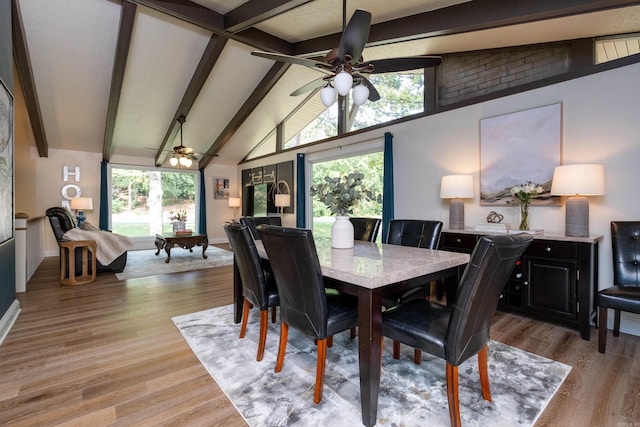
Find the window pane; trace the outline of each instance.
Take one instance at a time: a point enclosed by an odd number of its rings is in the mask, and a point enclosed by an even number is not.
[[[370,189],[375,193],[382,195],[383,181],[383,152],[377,152],[363,155],[316,163],[311,164],[312,181],[311,186],[316,185],[323,182],[325,176],[337,177],[354,172],[362,172],[365,176],[363,183],[366,189]],[[312,228],[315,237],[330,237],[331,229],[334,219],[329,210],[319,199],[312,198],[312,215],[313,219]],[[372,201],[363,201],[355,208],[352,217],[382,217],[382,204]],[[380,234],[377,241],[380,241]]]
[[[186,228],[195,230],[196,194],[196,175],[192,172],[166,172],[153,169],[128,169],[112,167],[111,172],[111,189],[112,193],[111,208],[111,228],[113,232],[131,237],[151,236],[157,233],[169,232],[173,231],[173,221],[169,218],[176,215],[178,211],[186,211]]]

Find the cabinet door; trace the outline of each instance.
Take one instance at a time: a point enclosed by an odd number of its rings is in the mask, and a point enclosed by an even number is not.
[[[525,257],[526,273],[525,289],[526,294],[525,303],[526,308],[532,311],[544,312],[544,316],[575,320],[577,316],[576,273],[578,263],[568,260],[534,257]]]

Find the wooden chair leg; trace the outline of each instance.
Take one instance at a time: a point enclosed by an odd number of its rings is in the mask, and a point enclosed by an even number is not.
[[[421,363],[422,355],[422,354],[421,350],[417,349],[414,349],[414,363],[418,365]]]
[[[265,349],[267,332],[268,326],[268,309],[266,310],[260,310],[260,333],[259,337],[258,350],[256,360],[260,362],[263,358]]]
[[[620,322],[621,311],[619,310],[614,310],[614,321],[613,336],[617,337],[619,336]]]
[[[327,347],[330,348],[333,346],[333,336],[331,335],[326,338],[327,342]]]
[[[271,323],[276,323],[276,317],[277,307],[272,307],[271,314]]]
[[[243,310],[243,315],[240,334],[239,338],[243,338],[245,337],[246,329],[250,307],[250,305],[249,301],[245,298],[244,297]]]
[[[276,374],[282,370],[284,357],[286,350],[288,335],[288,325],[281,321],[281,325],[280,340],[277,361],[275,369]]]
[[[447,395],[448,393],[448,403],[450,415],[450,422],[452,427],[460,427],[461,425],[458,390],[458,366],[454,366],[447,362],[446,367]]]
[[[324,380],[324,374],[326,361],[327,345],[327,338],[318,340],[318,353],[317,360],[316,379],[314,397],[314,403],[319,404],[322,398],[322,392]]]
[[[598,349],[600,353],[604,354],[606,350],[607,327],[607,323],[608,309],[605,307],[599,307],[599,314],[598,312],[599,320],[599,326],[598,324],[599,332],[599,338]]]
[[[399,359],[400,357],[400,342],[394,340],[393,343],[393,358],[395,359]]]
[[[479,373],[482,391],[483,398],[487,401],[491,402],[491,397],[489,381],[488,374],[488,354],[487,347],[486,345],[478,352],[478,361]]]

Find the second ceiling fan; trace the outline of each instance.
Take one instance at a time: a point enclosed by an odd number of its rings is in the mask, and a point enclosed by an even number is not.
[[[344,24],[346,9],[346,0],[343,4],[343,31],[340,41],[339,46],[329,51],[322,61],[269,52],[253,51],[253,55],[278,61],[301,65],[323,72],[325,76],[312,81],[293,92],[290,96],[296,96],[324,86],[320,93],[324,105],[328,107],[334,103],[336,98],[336,93],[345,97],[353,87],[353,103],[360,106],[367,101],[378,101],[381,97],[373,85],[363,74],[391,73],[436,66],[441,63],[441,56],[417,56],[390,58],[370,61],[364,61],[362,53],[368,40],[371,23],[371,13],[358,9],[354,13],[346,26]]]

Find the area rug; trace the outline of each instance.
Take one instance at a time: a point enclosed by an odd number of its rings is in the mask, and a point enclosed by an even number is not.
[[[317,348],[311,339],[290,328],[287,351],[282,372],[274,373],[279,337],[279,324],[269,324],[265,354],[261,362],[255,361],[259,328],[258,310],[251,310],[246,338],[238,339],[240,325],[233,324],[233,309],[231,305],[176,317],[172,319],[199,360],[230,399],[250,426],[305,426],[328,425],[333,427],[362,425],[360,404],[357,339],[350,339],[348,331],[334,336],[334,346],[328,350],[322,402],[316,406],[313,402]],[[482,400],[476,358],[469,359],[459,367],[459,390],[462,424],[466,426],[532,426],[571,370],[570,366],[529,353],[492,340],[489,344],[489,375],[493,402]],[[378,409],[377,426],[448,426],[449,422],[444,361],[423,353],[422,364],[416,365],[412,362],[413,350],[403,345],[400,360],[392,359],[390,341],[385,340]]]
[[[202,258],[202,247],[194,247],[193,252],[180,248],[173,248],[171,251],[171,261],[166,264],[167,255],[163,249],[156,257],[157,249],[147,250],[129,251],[127,257],[127,263],[125,268],[122,273],[116,273],[116,277],[120,280],[161,274],[187,271],[211,268],[229,265],[233,265],[233,253],[229,251],[213,246],[208,246],[205,252],[207,259]]]

